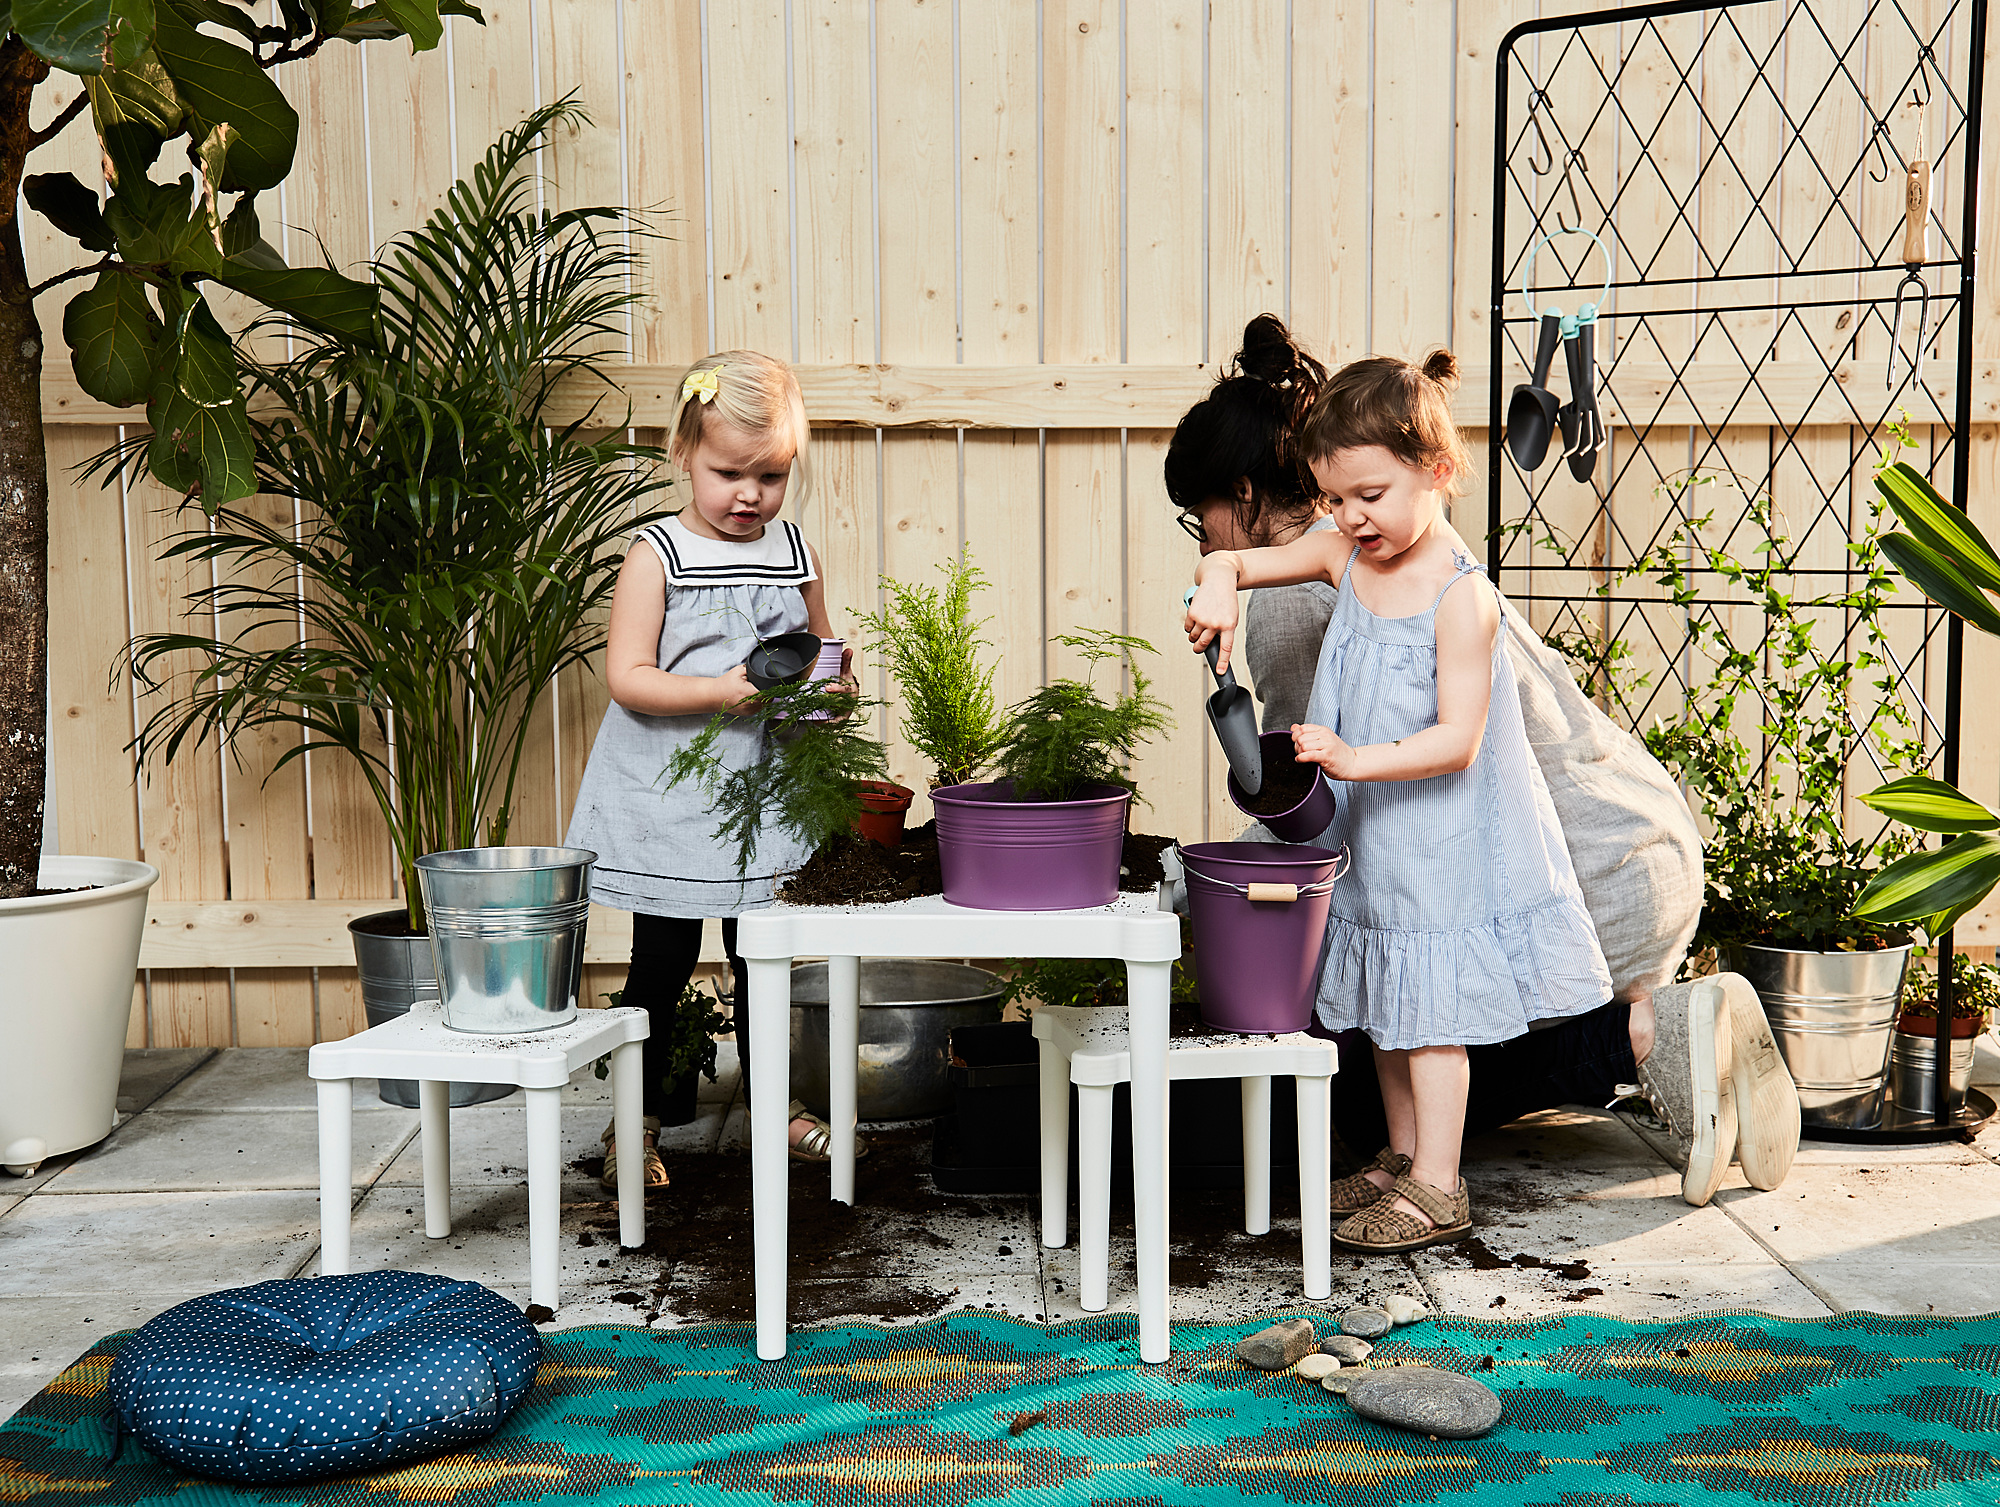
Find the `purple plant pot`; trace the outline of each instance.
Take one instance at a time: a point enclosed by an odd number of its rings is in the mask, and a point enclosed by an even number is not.
[[[821,645],[816,660],[807,677],[810,683],[815,685],[838,681],[845,644],[845,638],[828,638],[820,641]],[[830,714],[810,715],[802,720],[815,722],[831,720]]]
[[[1185,868],[1201,1019],[1213,1029],[1244,1033],[1284,1033],[1302,1031],[1309,1024],[1318,981],[1331,889],[1341,866],[1340,855],[1324,849],[1250,842],[1188,844],[1180,849]],[[1244,892],[1254,885],[1295,886],[1295,899],[1254,899]]]
[[[1001,910],[1061,910],[1109,905],[1117,896],[1129,792],[1110,786],[1091,786],[1087,796],[1065,802],[1021,802],[1013,800],[1011,782],[950,785],[932,791],[945,901],[961,906]]]
[[[1229,798],[1244,814],[1254,816],[1282,841],[1288,843],[1309,843],[1323,832],[1333,819],[1336,807],[1335,795],[1323,772],[1315,767],[1313,785],[1299,803],[1285,812],[1274,815],[1260,815],[1244,803],[1248,798],[1231,772],[1226,780]],[[1267,769],[1294,762],[1290,731],[1270,731],[1260,735],[1259,746]]]

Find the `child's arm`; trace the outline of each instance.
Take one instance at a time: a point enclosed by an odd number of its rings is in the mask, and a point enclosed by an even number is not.
[[[1211,640],[1220,637],[1221,647],[1215,673],[1219,674],[1230,666],[1237,620],[1236,591],[1320,580],[1337,586],[1352,544],[1335,529],[1306,534],[1284,545],[1234,551],[1220,550],[1203,557],[1195,569],[1196,592],[1184,618],[1189,641],[1196,650],[1205,650]]]
[[[614,590],[609,622],[606,669],[610,697],[628,711],[650,715],[711,714],[718,711],[733,711],[756,692],[741,664],[718,678],[667,673],[658,667],[659,641],[665,609],[665,571],[651,547],[641,544],[629,551]]]
[[[1490,700],[1493,649],[1501,618],[1494,594],[1474,586],[1447,591],[1436,616],[1438,700],[1438,723],[1394,742],[1351,747],[1327,728],[1300,724],[1292,729],[1296,757],[1320,764],[1329,777],[1349,781],[1394,781],[1419,779],[1466,770],[1474,762],[1482,742]]]

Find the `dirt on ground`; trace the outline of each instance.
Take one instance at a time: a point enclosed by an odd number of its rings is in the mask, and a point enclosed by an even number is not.
[[[820,847],[779,891],[780,899],[794,905],[849,905],[892,902],[942,893],[943,887],[935,821],[905,831],[901,847],[890,849],[854,834],[842,833]],[[1129,832],[1124,839],[1120,888],[1129,891],[1152,888],[1164,877],[1159,857],[1175,839]]]

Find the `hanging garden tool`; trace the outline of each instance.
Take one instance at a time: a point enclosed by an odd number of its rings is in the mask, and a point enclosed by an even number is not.
[[[1898,355],[1902,352],[1905,301],[1913,286],[1917,297],[1915,343],[1906,361],[1909,381],[1920,381],[1928,327],[1929,290],[1921,271],[1928,257],[1931,164],[1921,155],[1926,149],[1926,109],[1929,89],[1921,99],[1913,94],[1911,102],[1918,111],[1918,154],[1906,163],[1904,182],[1905,199],[1902,258],[1906,271],[1896,290],[1891,349],[1886,376],[1887,389],[1893,392],[1897,386],[1895,375]]]
[[[1563,451],[1575,479],[1588,481],[1606,434],[1595,397],[1594,330],[1600,305],[1608,295],[1611,272],[1610,253],[1596,234],[1577,226],[1562,225],[1537,238],[1524,260],[1521,291],[1531,315],[1540,321],[1535,369],[1530,383],[1517,385],[1508,409],[1506,443],[1516,463],[1526,470],[1535,470],[1547,455],[1552,425],[1563,435]],[[1596,301],[1584,304],[1574,315],[1565,315],[1559,307],[1537,310],[1530,289],[1533,264],[1540,250],[1558,235],[1586,236],[1605,257],[1605,280]],[[1572,400],[1559,406],[1546,385],[1556,341],[1563,344]]]

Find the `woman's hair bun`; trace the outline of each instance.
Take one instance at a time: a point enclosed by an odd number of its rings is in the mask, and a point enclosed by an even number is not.
[[[1426,377],[1449,391],[1456,390],[1460,380],[1460,368],[1458,360],[1449,349],[1441,347],[1430,352],[1421,363],[1421,370]]]

